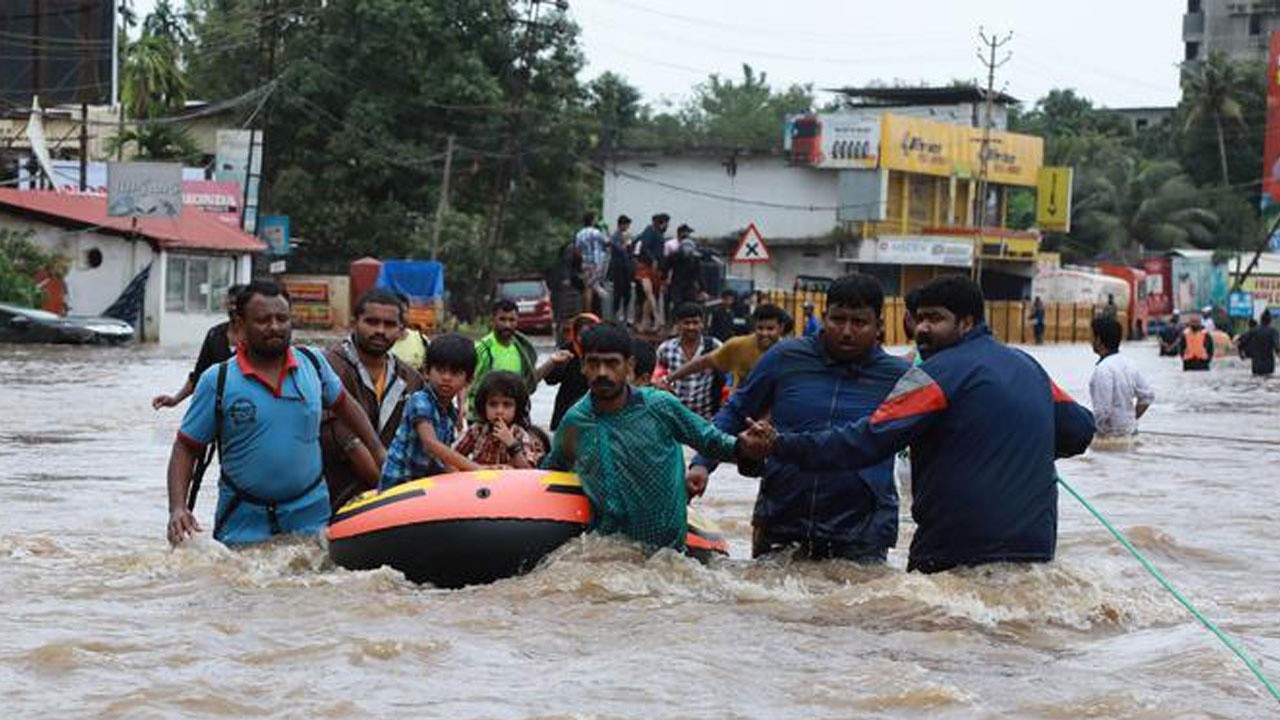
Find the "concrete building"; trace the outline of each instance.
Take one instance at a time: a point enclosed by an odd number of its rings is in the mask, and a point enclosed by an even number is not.
[[[1206,60],[1214,52],[1222,53],[1232,60],[1266,62],[1270,32],[1280,29],[1280,3],[1270,0],[1187,0],[1183,23],[1184,61],[1190,63]]]
[[[1107,108],[1107,111],[1119,116],[1128,122],[1132,130],[1136,133],[1162,126],[1172,121],[1176,112],[1176,107],[1170,106],[1150,106],[1146,107]]]
[[[719,150],[622,152],[612,159],[604,174],[604,212],[608,220],[627,213],[641,229],[651,215],[664,211],[672,216],[672,227],[686,222],[711,246],[730,258],[745,230],[754,223],[771,253],[768,264],[729,263],[728,276],[753,281],[757,288],[791,289],[808,278],[833,278],[856,270],[876,275],[890,294],[899,294],[943,272],[980,273],[990,297],[1016,299],[1025,295],[1035,268],[1040,233],[1005,229],[1009,198],[1015,188],[1034,188],[1044,150],[1041,138],[995,131],[988,152],[988,189],[985,226],[978,229],[982,131],[973,125],[973,92],[962,88],[932,94],[926,107],[889,104],[892,89],[877,89],[879,103],[853,104],[841,112],[793,118],[782,151]],[[903,97],[914,97],[920,89],[908,89]],[[949,112],[946,97],[955,100]],[[939,117],[962,122],[938,122]]]
[[[208,328],[224,319],[223,298],[229,285],[249,281],[252,256],[266,248],[255,238],[222,221],[216,214],[187,206],[179,217],[134,219],[107,216],[107,197],[0,188],[0,227],[32,232],[35,243],[68,259],[69,269],[64,279],[71,314],[99,315],[118,299],[136,279],[144,286],[139,339],[166,344],[199,344]]]

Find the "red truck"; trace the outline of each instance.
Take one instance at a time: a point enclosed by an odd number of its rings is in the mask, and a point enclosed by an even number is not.
[[[1141,339],[1146,335],[1150,317],[1150,309],[1148,299],[1148,274],[1144,270],[1128,266],[1103,263],[1099,267],[1103,274],[1124,280],[1128,287],[1129,326],[1127,335],[1131,339]]]

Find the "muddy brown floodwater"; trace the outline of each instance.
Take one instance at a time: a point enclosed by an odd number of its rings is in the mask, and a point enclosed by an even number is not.
[[[318,541],[296,540],[233,553],[203,537],[181,552],[166,547],[164,471],[180,412],[150,410],[151,394],[176,389],[189,366],[191,349],[0,347],[0,694],[5,718],[335,717],[550,718],[1259,718],[1280,716],[1280,709],[1240,662],[1185,613],[1071,497],[1061,495],[1058,560],[1045,566],[984,568],[927,576],[902,572],[912,525],[904,510],[903,532],[887,567],[867,569],[844,563],[754,563],[746,558],[755,484],[725,468],[714,475],[702,508],[731,536],[733,557],[708,568],[668,552],[647,558],[625,544],[592,536],[573,542],[528,576],[454,592],[414,586],[391,570],[354,573],[332,567]],[[1206,374],[1183,374],[1148,343],[1125,347],[1159,394],[1143,428],[1193,436],[1147,435],[1132,452],[1093,452],[1059,464],[1059,470],[1121,528],[1207,614],[1242,641],[1272,678],[1280,680],[1280,515],[1275,509],[1280,463],[1280,380],[1257,381],[1233,358]],[[1068,392],[1084,399],[1093,359],[1085,345],[1031,349]],[[548,419],[554,391],[544,388],[535,397],[535,421]],[[208,529],[214,492],[204,492],[198,513]]]

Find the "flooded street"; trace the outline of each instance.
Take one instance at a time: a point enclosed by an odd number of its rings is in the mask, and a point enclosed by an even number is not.
[[[750,562],[748,536],[756,485],[725,468],[714,474],[702,507],[732,538],[733,558],[709,567],[667,552],[647,559],[627,544],[590,537],[571,543],[531,575],[453,592],[414,586],[390,569],[356,574],[331,567],[318,541],[294,541],[237,553],[209,540],[214,493],[212,478],[199,499],[204,536],[180,552],[166,546],[165,466],[181,411],[152,412],[151,395],[178,389],[195,353],[190,349],[0,346],[0,678],[5,717],[270,717],[1119,718],[1259,718],[1280,716],[1280,709],[1245,667],[1175,602],[1071,496],[1061,493],[1058,561],[1045,566],[984,568],[930,576],[903,573],[912,526],[907,514],[888,568]],[[1158,393],[1142,428],[1183,435],[1147,435],[1133,451],[1096,451],[1058,464],[1061,473],[1123,531],[1204,613],[1244,643],[1273,681],[1280,681],[1280,523],[1273,505],[1280,461],[1280,380],[1258,381],[1233,357],[1206,373],[1185,373],[1146,342],[1124,347]],[[1084,402],[1094,358],[1086,345],[1039,347],[1032,351],[1064,388]],[[543,387],[535,397],[535,422],[547,422],[555,390]]]

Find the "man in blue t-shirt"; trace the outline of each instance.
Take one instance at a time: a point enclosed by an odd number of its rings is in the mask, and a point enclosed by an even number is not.
[[[207,370],[200,378],[172,450],[168,472],[169,521],[168,540],[176,546],[202,529],[188,504],[194,464],[210,442],[219,441],[221,473],[213,538],[229,545],[259,542],[281,533],[312,533],[321,530],[329,519],[329,498],[323,476],[319,432],[322,410],[328,408],[352,429],[380,464],[386,455],[365,413],[344,394],[341,382],[321,353],[291,346],[290,302],[276,283],[259,281],[247,285],[237,298],[236,311],[241,340],[232,358]]]

